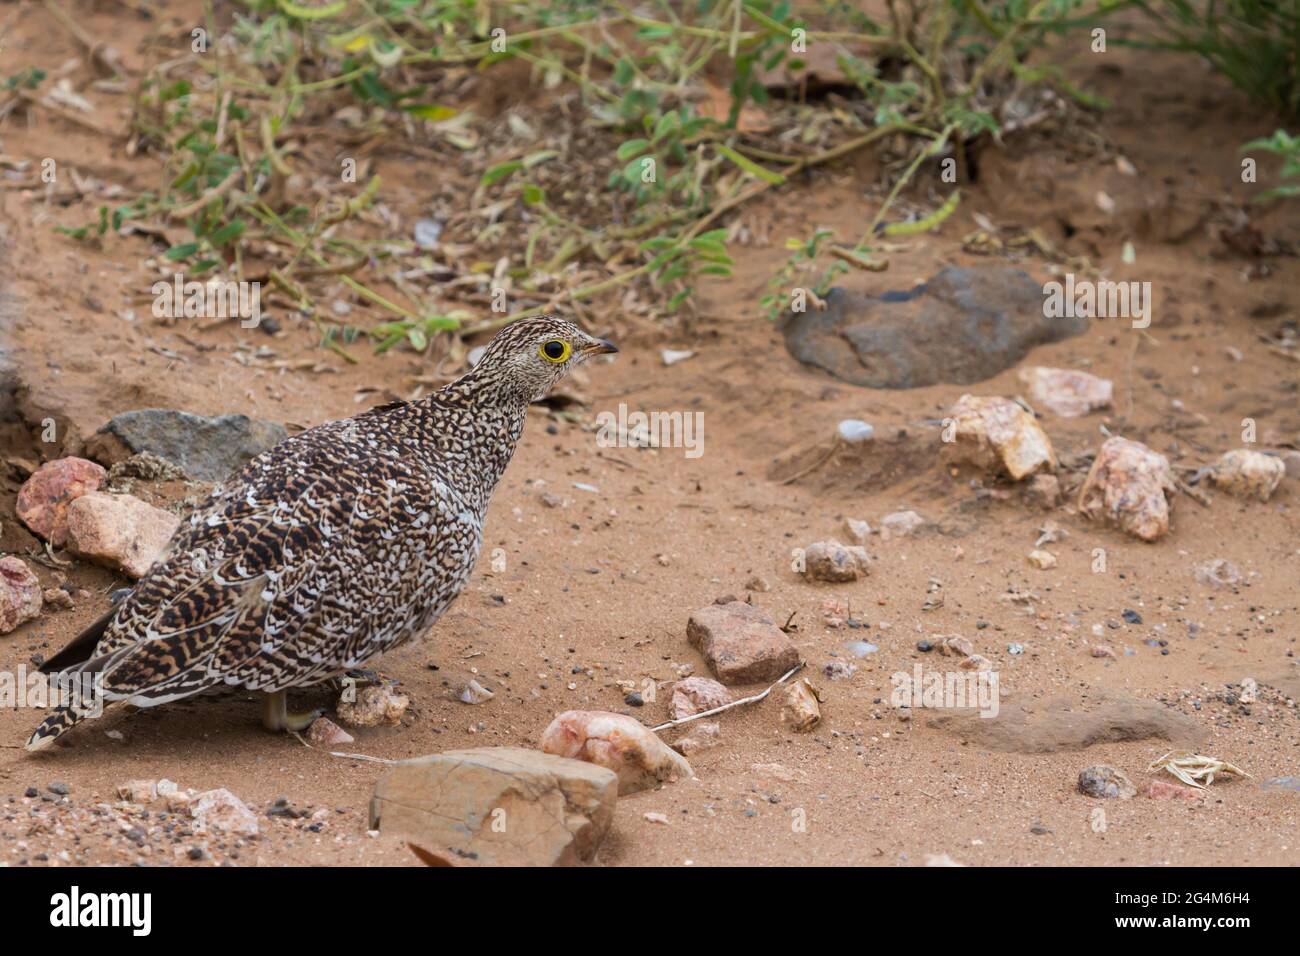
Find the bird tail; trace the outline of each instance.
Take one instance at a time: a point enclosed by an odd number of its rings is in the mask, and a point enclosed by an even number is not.
[[[35,752],[46,748],[78,722],[91,714],[90,710],[77,708],[73,706],[61,706],[46,717],[29,738],[25,749],[30,752]]]
[[[26,745],[26,751],[33,752],[43,749],[81,720],[102,713],[102,680],[99,676],[109,658],[94,655],[99,642],[106,632],[118,608],[116,604],[79,634],[73,641],[40,667],[39,671],[58,683],[58,690],[63,695],[77,690],[83,693],[60,698],[69,702],[56,707],[34,731]],[[86,677],[96,682],[88,689],[85,682]]]
[[[92,667],[102,658],[83,665],[81,670],[66,671],[53,676],[54,685],[50,689],[55,698],[49,702],[54,708],[33,733],[26,744],[26,751],[33,752],[43,749],[84,718],[101,716],[106,702],[103,687],[103,675]]]

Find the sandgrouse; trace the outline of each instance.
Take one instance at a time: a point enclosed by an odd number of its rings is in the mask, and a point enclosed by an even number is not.
[[[222,685],[265,693],[263,722],[270,730],[297,729],[305,720],[286,713],[285,693],[347,672],[424,633],[445,611],[469,578],[480,549],[485,511],[523,431],[528,406],[586,357],[618,350],[563,320],[546,315],[508,325],[491,340],[476,366],[466,375],[417,402],[396,402],[306,430],[256,457],[218,487],[183,523],[165,553],[129,596],[42,667],[46,673],[93,675],[102,698],[148,708]],[[84,703],[61,707],[44,720],[27,743],[29,751],[43,748],[96,709]]]

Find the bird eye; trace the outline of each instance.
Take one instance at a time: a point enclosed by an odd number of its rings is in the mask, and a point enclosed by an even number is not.
[[[570,356],[572,348],[569,342],[561,340],[551,340],[544,343],[539,350],[539,354],[548,361],[559,364],[564,361]]]

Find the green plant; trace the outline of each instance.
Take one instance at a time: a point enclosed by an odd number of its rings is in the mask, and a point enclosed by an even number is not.
[[[1167,49],[1198,54],[1252,98],[1291,119],[1300,115],[1300,0],[1211,0],[1199,3],[1192,0],[1120,0],[1114,8],[1134,7],[1144,12],[1161,36],[1155,41],[1129,38],[1116,41],[1139,47]]]
[[[609,187],[631,193],[638,206],[654,199],[671,199],[690,207],[699,204],[703,197],[701,178],[692,174],[688,149],[710,124],[696,115],[690,106],[685,105],[676,110],[644,114],[643,119],[647,135],[624,141],[616,151],[617,159],[626,165],[611,172],[609,178]]]
[[[1278,128],[1271,137],[1254,140],[1245,144],[1241,148],[1242,152],[1257,150],[1272,153],[1282,158],[1282,164],[1279,175],[1282,180],[1291,180],[1268,190],[1256,198],[1257,202],[1300,196],[1300,137],[1293,136]]]
[[[1081,0],[901,0],[886,18],[844,1],[794,4],[788,0],[699,0],[628,5],[620,0],[563,0],[548,4],[454,0],[240,0],[228,38],[199,56],[161,63],[143,77],[135,94],[133,148],[158,154],[164,169],[161,184],[69,234],[90,239],[133,220],[184,223],[191,235],[171,242],[161,254],[191,272],[262,278],[319,324],[322,344],[344,355],[355,337],[316,302],[335,281],[391,315],[366,330],[378,348],[428,348],[436,337],[491,329],[547,304],[581,304],[632,284],[662,313],[687,308],[701,277],[729,275],[733,265],[720,218],[820,165],[882,142],[888,145],[887,167],[902,170],[861,240],[800,242],[802,268],[815,269],[819,251],[835,255],[816,288],[849,266],[880,269],[886,261],[869,255],[876,237],[935,227],[952,211],[957,195],[894,224],[884,218],[923,164],[996,132],[999,99],[1028,84],[1061,82],[1054,70],[1024,62],[1048,32],[1067,28]],[[379,178],[334,184],[327,199],[304,200],[291,182],[321,175],[319,140],[344,126],[351,142],[404,144],[464,161],[477,181],[442,238],[464,258],[455,281],[418,289],[406,277],[432,270],[428,255],[408,239],[363,237],[378,218],[365,212],[380,196]],[[508,115],[508,137],[453,101],[456,75],[491,72],[510,60],[527,68],[540,92],[527,117]],[[801,72],[809,44],[831,45],[859,92],[831,103],[805,102],[774,71]],[[488,273],[505,277],[522,300],[517,311],[474,319]],[[764,112],[759,130],[741,121],[747,106]],[[725,89],[723,108],[700,102]]]
[[[768,321],[775,321],[790,305],[789,299],[793,288],[801,275],[812,269],[827,241],[833,238],[833,232],[819,228],[806,240],[791,238],[786,241],[786,248],[792,252],[780,270],[768,280],[769,291],[760,301]],[[835,261],[828,269],[809,289],[820,298],[827,292],[834,277],[848,268],[842,261]]]
[[[46,71],[32,67],[20,71],[8,77],[0,85],[0,89],[9,91],[20,90],[34,90],[46,77]]]

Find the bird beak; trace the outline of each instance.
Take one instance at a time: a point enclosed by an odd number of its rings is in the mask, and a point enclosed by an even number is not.
[[[588,355],[617,353],[619,350],[614,344],[606,340],[595,340],[581,350]]]

